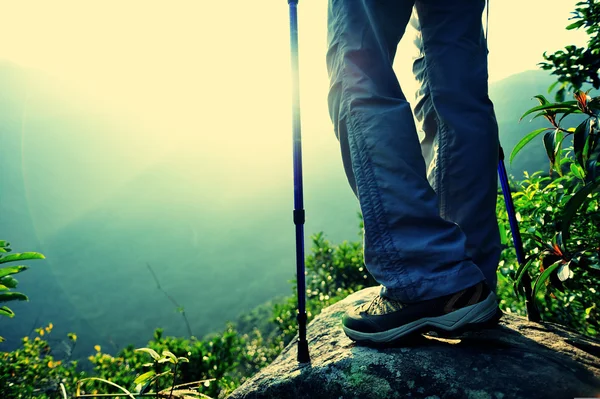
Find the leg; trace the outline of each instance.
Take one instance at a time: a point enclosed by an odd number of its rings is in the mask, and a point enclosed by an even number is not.
[[[402,36],[411,14],[413,2],[408,0],[385,1],[353,0],[330,0],[329,8],[327,65],[330,77],[329,110],[341,148],[344,165],[348,179],[359,200],[365,223],[365,264],[376,280],[383,285],[382,295],[407,303],[421,301],[460,291],[483,280],[484,276],[467,255],[465,235],[456,224],[441,217],[437,196],[427,180],[425,165],[411,110],[392,69],[392,64],[398,42]]]
[[[497,282],[496,272],[501,250],[496,216],[498,147],[498,129],[492,104],[488,97],[487,46],[481,22],[485,0],[417,0],[416,7],[417,20],[416,26],[420,33],[416,41],[422,55],[414,62],[414,71],[421,84],[415,111],[425,133],[422,149],[428,167],[427,177],[439,197],[440,214],[444,219],[457,223],[467,237],[467,253],[480,268],[488,281],[488,285],[494,290]]]

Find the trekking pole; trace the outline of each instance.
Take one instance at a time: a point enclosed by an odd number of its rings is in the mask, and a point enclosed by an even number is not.
[[[504,150],[500,147],[498,170],[501,185],[506,206],[507,213],[511,230],[518,263],[520,266],[524,266],[526,262],[525,253],[514,206],[504,160]],[[540,316],[532,297],[532,288],[531,286],[532,280],[525,269],[522,280],[525,287],[525,294],[526,306],[529,320],[536,322],[540,321]]]
[[[290,19],[292,86],[293,134],[293,161],[294,183],[294,203],[293,220],[295,225],[296,243],[297,288],[298,300],[298,309],[297,318],[299,330],[298,347],[298,363],[309,363],[310,359],[306,334],[307,315],[306,310],[306,300],[304,250],[304,231],[305,213],[303,205],[302,162],[301,139],[300,99],[299,90],[299,69],[298,46],[297,0],[288,0]]]

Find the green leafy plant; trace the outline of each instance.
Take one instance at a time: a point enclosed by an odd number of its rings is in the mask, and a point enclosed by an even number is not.
[[[551,70],[559,78],[549,91],[561,84],[553,103],[541,95],[534,96],[540,104],[528,110],[522,117],[545,118],[550,126],[530,132],[516,145],[511,154],[510,161],[527,145],[543,133],[543,145],[549,160],[549,176],[545,177],[535,174],[526,178],[515,196],[516,206],[523,215],[528,215],[521,223],[526,229],[524,236],[526,248],[530,255],[525,263],[519,266],[513,275],[515,291],[519,294],[533,274],[533,287],[527,287],[547,317],[572,326],[591,335],[597,335],[596,307],[598,284],[595,278],[600,271],[600,236],[598,215],[600,178],[599,151],[598,147],[600,132],[599,122],[600,108],[600,97],[591,97],[591,90],[581,91],[582,85],[591,83],[595,88],[600,88],[598,72],[600,65],[600,3],[595,0],[577,2],[572,23],[566,29],[585,28],[589,38],[586,49],[570,46],[549,56],[545,54],[545,59],[550,62],[541,64],[543,69]],[[575,115],[581,118],[576,127],[565,127],[569,117]],[[574,89],[574,100],[564,101],[566,89]],[[562,302],[562,307],[555,306],[556,301]],[[584,308],[584,317],[579,313]]]
[[[365,268],[361,243],[345,241],[338,245],[333,244],[325,238],[325,234],[321,232],[312,236],[312,249],[306,260],[306,305],[308,321],[312,320],[322,309],[344,298],[350,294],[369,286],[373,286],[378,284]],[[290,297],[283,303],[275,304],[272,320],[278,327],[286,344],[292,339],[297,332],[296,316],[297,312],[297,295],[296,290],[294,286],[294,295]]]
[[[500,294],[503,309],[509,308],[515,314],[524,314],[524,305],[516,299],[523,293],[523,278],[526,272],[533,278],[532,290],[538,308],[544,320],[556,322],[573,328],[584,334],[595,336],[600,330],[596,305],[600,300],[598,282],[599,270],[596,246],[600,239],[600,221],[599,196],[596,192],[571,219],[570,235],[568,241],[564,241],[560,228],[565,206],[571,200],[575,177],[569,174],[556,178],[544,176],[539,171],[531,175],[526,174],[526,178],[517,185],[513,194],[525,251],[529,256],[525,265],[519,265],[516,261],[514,250],[511,246],[504,251],[499,270],[499,289],[512,285],[513,290],[506,289]],[[505,229],[510,236],[505,205],[499,201],[498,214],[501,230]]]
[[[600,78],[598,74],[600,67],[600,2],[596,0],[587,0],[578,2],[571,18],[574,22],[567,26],[567,30],[584,29],[589,38],[586,47],[579,47],[572,45],[566,46],[564,50],[560,50],[550,55],[544,54],[545,62],[540,64],[542,69],[549,70],[558,77],[556,83],[550,87],[550,91],[559,85],[560,87],[556,94],[556,101],[563,101],[567,90],[580,90],[585,83],[592,84],[594,88],[600,89]]]
[[[252,364],[261,360],[254,358],[262,352],[254,346],[262,342],[251,343],[247,336],[239,334],[230,324],[223,331],[201,340],[194,337],[186,338],[164,336],[161,329],[155,330],[153,339],[148,342],[147,348],[157,353],[170,352],[177,358],[185,357],[188,361],[178,363],[176,374],[169,376],[163,374],[171,364],[166,361],[159,363],[160,369],[153,369],[160,387],[185,384],[200,381],[204,381],[197,391],[202,394],[215,397],[229,393],[239,385],[248,372],[254,372],[258,368]],[[96,353],[88,358],[94,366],[93,377],[108,380],[125,388],[130,392],[135,392],[139,382],[135,381],[141,375],[148,372],[147,352],[137,350],[132,346],[126,347],[114,356],[102,352],[101,347],[96,346]],[[118,393],[123,391],[115,387],[107,386],[96,380],[92,380],[85,384],[88,392]]]
[[[551,127],[536,130],[523,138],[515,147],[511,155],[511,160],[536,136],[546,131],[543,140],[550,164],[550,177],[554,171],[560,176],[553,181],[549,178],[545,185],[540,187],[541,180],[522,188],[527,193],[533,187],[553,200],[544,210],[552,220],[540,220],[554,227],[554,231],[534,236],[539,245],[539,254],[537,258],[543,258],[542,273],[534,284],[533,291],[534,295],[548,282],[553,280],[555,288],[563,288],[563,282],[571,277],[573,269],[578,267],[590,270],[600,269],[598,262],[599,240],[598,235],[590,235],[590,231],[596,230],[588,222],[594,219],[598,201],[598,189],[600,182],[598,158],[600,154],[597,150],[600,133],[599,123],[600,105],[600,97],[592,98],[586,93],[579,91],[575,93],[575,101],[551,103],[542,95],[535,96],[541,104],[527,111],[522,117],[533,114],[537,117],[542,116],[548,120]],[[580,114],[586,116],[576,128],[565,129],[561,124],[567,115]],[[516,284],[517,288],[522,281],[522,277],[535,262],[531,259],[518,270]],[[572,135],[573,146],[563,150],[563,141]]]
[[[77,370],[78,362],[65,359],[57,358],[46,338],[52,331],[53,327],[50,323],[47,327],[35,329],[35,338],[26,337],[22,339],[22,345],[18,348],[11,352],[0,352],[0,390],[2,399],[10,399],[33,398],[45,399],[64,398],[62,392],[74,392],[77,380],[86,376],[84,372]],[[77,336],[69,333],[66,342],[74,346],[77,340]]]
[[[131,346],[122,350],[115,356],[104,353],[99,345],[94,346],[95,354],[88,358],[94,366],[93,370],[84,372],[79,369],[79,363],[68,360],[78,336],[68,333],[68,340],[72,345],[67,356],[57,357],[46,339],[53,327],[51,323],[48,327],[36,329],[36,338],[24,337],[22,347],[9,352],[0,352],[0,389],[2,399],[17,399],[28,398],[55,399],[69,397],[108,397],[120,395],[127,397],[225,397],[241,384],[244,380],[272,361],[282,350],[283,346],[270,347],[272,341],[263,339],[259,331],[241,335],[230,325],[222,332],[202,340],[163,336],[162,330],[156,330],[153,339],[149,341],[147,348],[137,349]]]
[[[29,266],[21,265],[15,266],[6,266],[0,267],[0,303],[3,303],[16,300],[26,301],[29,299],[25,294],[11,290],[17,287],[18,281],[12,276],[28,269]],[[42,254],[35,252],[31,252],[8,254],[11,250],[10,245],[7,241],[0,240],[0,265],[15,262],[37,259],[45,259]],[[16,314],[7,306],[2,306],[0,309],[0,316],[7,316],[11,318]],[[0,335],[0,343],[4,340]]]
[[[82,379],[77,382],[76,398],[96,397],[96,394],[88,394],[82,393],[82,385],[91,382],[95,382],[108,385],[112,388],[119,390],[132,399],[143,396],[153,396],[157,398],[211,398],[199,392],[195,389],[213,380],[203,380],[178,384],[176,383],[180,364],[189,363],[189,361],[186,357],[178,357],[168,350],[163,350],[162,355],[150,348],[139,348],[134,351],[144,353],[151,357],[152,362],[145,363],[141,366],[150,370],[139,374],[133,382],[135,384],[134,393],[116,383],[103,378],[95,377],[90,377]],[[120,396],[116,394],[113,396]]]

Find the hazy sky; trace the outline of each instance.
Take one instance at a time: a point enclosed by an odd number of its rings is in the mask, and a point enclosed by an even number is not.
[[[286,0],[232,0],[228,1],[190,0],[157,1],[139,0],[65,1],[0,0],[0,58],[43,71],[57,79],[59,90],[67,97],[73,91],[83,93],[94,109],[116,110],[139,128],[125,139],[107,134],[107,140],[115,140],[115,145],[131,147],[148,165],[160,154],[174,152],[192,157],[207,151],[221,156],[222,167],[264,174],[273,169],[290,167],[291,150],[289,40],[288,4]],[[490,77],[492,81],[529,69],[535,69],[545,50],[553,51],[569,43],[581,43],[582,35],[564,30],[576,0],[492,0],[490,20]],[[299,15],[302,112],[305,155],[309,160],[321,156],[338,156],[335,139],[329,119],[326,102],[328,83],[325,61],[327,1],[323,0],[299,0]],[[395,65],[400,80],[409,98],[414,89],[411,76],[412,36],[400,45]]]
[[[108,96],[117,104],[147,110],[155,101],[166,113],[174,109],[195,109],[199,106],[211,106],[216,116],[229,117],[232,110],[218,105],[245,102],[246,107],[237,118],[252,116],[259,108],[289,114],[289,32],[286,0],[174,1],[105,0],[101,1],[73,0],[34,1],[26,0],[1,0],[0,33],[3,43],[0,49],[0,58],[44,70],[98,96]],[[496,0],[491,3],[490,30],[490,77],[493,81],[524,70],[535,68],[544,50],[554,50],[572,42],[580,42],[580,35],[563,30],[576,0]],[[327,78],[324,58],[326,39],[326,0],[299,0],[299,13],[303,102],[321,108],[325,105]],[[408,83],[412,44],[408,41],[400,49],[396,64],[401,80]]]

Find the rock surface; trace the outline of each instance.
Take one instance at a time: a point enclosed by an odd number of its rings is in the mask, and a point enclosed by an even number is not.
[[[346,337],[341,327],[340,319],[346,308],[367,301],[378,292],[378,287],[360,291],[326,309],[312,321],[308,328],[308,338],[312,363],[304,365],[297,364],[297,345],[295,339],[272,364],[250,379],[231,395],[230,399],[287,398],[349,399],[356,398],[468,398],[472,399],[545,398],[559,399],[563,398],[600,397],[600,343],[550,323],[532,323],[521,317],[505,315],[497,327],[463,334],[459,339],[446,339],[424,336],[419,336],[404,344],[385,348],[372,348],[357,345]]]

